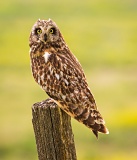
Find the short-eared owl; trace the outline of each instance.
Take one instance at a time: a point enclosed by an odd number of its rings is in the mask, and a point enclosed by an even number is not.
[[[98,137],[98,132],[100,132],[108,134],[108,131],[104,124],[105,124],[104,120],[99,112],[92,94],[88,86],[85,75],[82,68],[80,64],[76,58],[72,53],[65,42],[61,33],[55,22],[50,19],[48,20],[38,20],[34,25],[31,32],[29,41],[32,72],[35,80],[42,88],[55,102],[59,107],[72,117],[85,125],[92,130],[94,134]]]

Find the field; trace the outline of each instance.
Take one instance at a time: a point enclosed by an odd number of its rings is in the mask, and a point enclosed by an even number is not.
[[[119,1],[103,0],[98,0],[93,2],[89,0],[82,1],[74,0],[65,1],[61,0],[57,1],[52,0],[28,1],[10,0],[0,2],[0,17],[1,23],[0,28],[1,32],[0,41],[0,160],[37,160],[37,154],[34,135],[31,121],[32,117],[31,112],[31,108],[32,104],[47,98],[47,96],[34,81],[32,77],[30,68],[29,49],[28,41],[30,32],[33,25],[37,19],[46,19],[51,18],[57,23],[70,49],[74,53],[81,63],[86,74],[89,85],[97,103],[99,109],[105,120],[110,133],[109,135],[100,134],[98,141],[93,135],[90,130],[72,119],[72,124],[76,147],[78,160],[105,160],[109,159],[114,160],[137,160],[137,19],[137,2],[132,0]]]

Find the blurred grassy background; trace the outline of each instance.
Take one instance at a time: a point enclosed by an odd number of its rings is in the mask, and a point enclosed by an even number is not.
[[[38,160],[37,155],[33,130],[31,122],[31,105],[48,97],[46,95],[34,81],[31,74],[30,67],[28,39],[33,24],[38,18],[43,19],[51,18],[57,23],[69,47],[77,57],[81,63],[86,73],[90,88],[95,97],[96,101],[110,131],[110,135],[104,135],[100,134],[98,142],[90,131],[90,130],[73,120],[72,122],[76,145],[78,160],[97,160],[101,159],[122,160],[137,159],[137,1],[133,0],[127,0],[123,1],[115,0],[98,0],[94,1],[86,0],[82,1],[76,0],[70,0],[66,1],[60,0],[56,1],[52,0],[23,0],[0,1],[0,28],[1,32],[0,39],[0,160]]]

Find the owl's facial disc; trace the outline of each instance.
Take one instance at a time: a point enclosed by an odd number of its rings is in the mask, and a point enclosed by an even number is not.
[[[40,27],[39,26],[35,28],[34,31],[34,36],[36,37],[36,41],[38,42],[42,42],[46,43],[47,42],[51,42],[55,41],[59,38],[58,33],[57,27],[56,29],[55,26],[52,26]]]
[[[34,43],[37,44],[45,45],[50,43],[54,43],[60,39],[62,39],[63,40],[59,30],[55,22],[54,23],[51,19],[47,20],[41,20],[39,19],[34,25],[32,29],[32,31],[30,37],[30,44],[29,42],[30,48]]]

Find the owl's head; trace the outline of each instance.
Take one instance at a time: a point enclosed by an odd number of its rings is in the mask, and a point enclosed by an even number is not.
[[[51,19],[47,20],[41,20],[39,19],[34,25],[31,32],[29,42],[30,47],[34,44],[41,44],[41,43],[45,45],[46,44],[54,42],[54,43],[60,39],[61,38],[62,38],[61,34],[55,22],[54,23]]]

